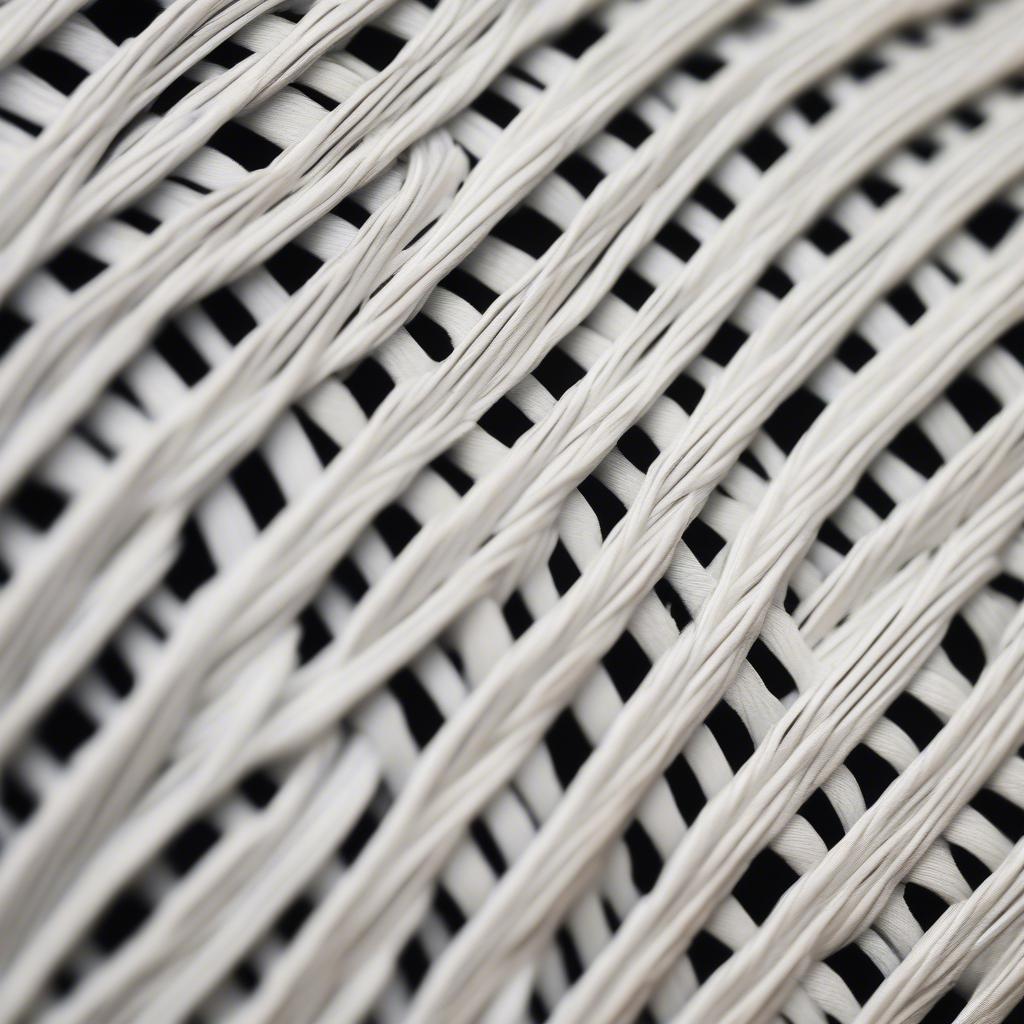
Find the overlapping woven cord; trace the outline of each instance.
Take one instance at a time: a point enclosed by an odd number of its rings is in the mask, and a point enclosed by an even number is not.
[[[1010,1019],[1024,994],[1024,759],[1024,225],[1024,1],[994,0],[101,0],[40,5],[0,2],[0,773],[0,1021],[689,1021],[993,1021]]]

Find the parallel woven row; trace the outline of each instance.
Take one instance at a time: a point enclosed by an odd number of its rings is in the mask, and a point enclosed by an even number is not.
[[[129,1024],[157,1022],[501,1024],[993,1022],[1013,1019],[1024,984],[1024,0],[160,0],[0,0],[0,1023]]]

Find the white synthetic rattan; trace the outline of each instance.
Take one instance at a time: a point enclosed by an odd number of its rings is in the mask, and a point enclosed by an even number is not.
[[[1024,992],[1024,254],[1024,0],[55,0],[0,4],[0,1022],[357,1021],[737,1024],[1010,1020]]]

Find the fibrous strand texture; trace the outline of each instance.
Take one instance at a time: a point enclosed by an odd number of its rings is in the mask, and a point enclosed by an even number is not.
[[[0,0],[0,1024],[392,1024],[853,1024],[986,1024],[1019,1018],[1024,966],[1024,0]]]

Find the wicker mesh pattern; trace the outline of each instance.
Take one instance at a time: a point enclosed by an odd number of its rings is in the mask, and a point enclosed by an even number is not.
[[[1024,205],[1024,4],[830,1],[694,4],[692,31],[672,3],[298,2],[54,3],[51,24],[12,0],[0,8],[0,169],[15,198],[3,219],[1,601],[0,1020],[477,1020],[489,1005],[497,1020],[708,1020],[775,1019],[792,1022],[1005,1019],[1021,993],[1019,892],[1024,782],[1019,715],[1024,344],[1019,297],[992,288],[1024,273],[1017,220]],[[1009,729],[995,767],[931,818],[940,824],[900,861],[869,826],[990,679],[1004,694],[990,715]],[[754,807],[784,770],[764,758],[814,695],[855,684],[860,701],[820,747],[829,768],[792,765],[792,788],[751,840],[729,833],[715,806]],[[807,936],[807,955],[773,991],[758,942]],[[255,191],[333,115],[343,126],[285,186]],[[935,369],[907,402],[873,397],[892,376],[932,348]],[[169,57],[149,49],[114,73],[120,54],[205,7]],[[740,859],[693,903],[673,857],[721,865]],[[893,874],[868,896],[842,873],[849,849]],[[982,935],[987,894],[1002,885],[1016,902]],[[568,109],[565,152],[529,140]],[[119,81],[127,84],[88,138],[73,135]],[[835,925],[786,916],[815,903],[834,909]],[[570,107],[593,60],[592,113]],[[514,41],[459,78],[492,39]],[[673,713],[655,736],[658,685]],[[773,72],[783,54],[803,55],[788,77]],[[718,659],[717,615],[735,641]],[[649,69],[619,73],[646,46]],[[435,58],[409,70],[436,31]],[[834,474],[813,462],[834,443]],[[748,385],[761,362],[778,375]],[[837,138],[858,142],[839,163]]]

